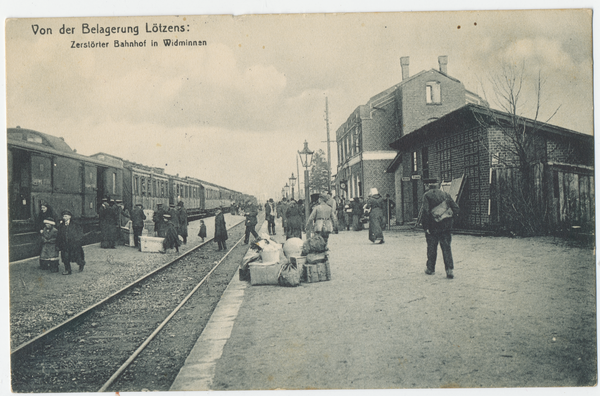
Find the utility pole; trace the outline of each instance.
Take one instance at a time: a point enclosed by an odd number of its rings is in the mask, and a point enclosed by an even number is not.
[[[326,119],[327,141],[327,148],[328,170],[328,191],[331,192],[331,163],[330,142],[330,131],[329,127],[328,108],[328,99],[326,96],[326,114],[325,121]]]

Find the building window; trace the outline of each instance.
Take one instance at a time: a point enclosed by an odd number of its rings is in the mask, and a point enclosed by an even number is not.
[[[360,127],[357,127],[356,131],[355,144],[356,149],[356,153],[360,153],[362,150],[362,135]]]
[[[426,103],[429,104],[440,104],[441,102],[441,87],[439,82],[432,81],[426,83]]]
[[[418,171],[417,158],[417,151],[413,152],[412,161],[412,170],[413,172],[417,172]]]

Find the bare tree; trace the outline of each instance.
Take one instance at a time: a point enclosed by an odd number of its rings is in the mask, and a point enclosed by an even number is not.
[[[535,100],[527,99],[526,72],[525,64],[504,63],[500,73],[489,76],[489,82],[493,90],[494,102],[501,111],[496,111],[490,108],[483,115],[475,113],[475,117],[485,132],[481,136],[486,140],[481,143],[490,151],[493,161],[505,169],[515,170],[505,174],[510,176],[499,180],[497,192],[502,203],[501,208],[504,219],[515,232],[529,235],[542,233],[549,213],[538,182],[539,166],[547,161],[548,154],[544,138],[540,131],[541,126],[551,120],[558,111],[560,105],[545,122],[539,122],[544,81],[539,71],[532,88],[535,94],[529,97]],[[531,114],[530,118],[524,116],[524,112]]]

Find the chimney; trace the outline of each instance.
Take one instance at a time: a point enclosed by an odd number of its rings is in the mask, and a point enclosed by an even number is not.
[[[402,71],[402,80],[408,79],[409,75],[409,57],[401,57],[400,60]]]
[[[439,56],[438,59],[439,67],[439,71],[447,75],[447,68],[448,58],[445,54],[444,56]]]

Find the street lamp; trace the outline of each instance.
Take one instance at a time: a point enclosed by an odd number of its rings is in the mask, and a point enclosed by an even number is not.
[[[303,151],[298,151],[302,164],[305,169],[304,181],[305,189],[305,221],[309,218],[310,214],[310,207],[309,184],[309,169],[311,165],[312,159],[314,152],[309,150],[307,141],[305,139]],[[309,230],[307,227],[306,232],[306,236],[308,240],[309,237]]]
[[[292,194],[292,199],[294,199],[294,188],[296,180],[296,177],[294,177],[294,173],[292,171],[292,174],[290,178],[289,177],[291,188]]]
[[[285,198],[285,188],[282,188],[281,193],[282,198]]]

